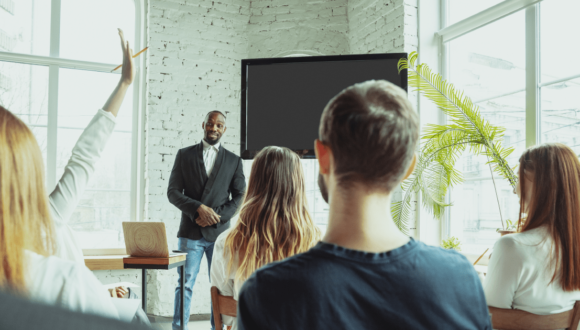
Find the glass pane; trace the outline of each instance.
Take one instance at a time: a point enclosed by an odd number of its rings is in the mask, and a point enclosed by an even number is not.
[[[570,37],[571,31],[580,31],[580,20],[578,20],[578,13],[580,13],[580,1],[576,0],[549,0],[540,3],[540,23],[541,77],[542,82],[547,82],[580,74],[580,63],[577,58],[580,58],[580,39],[575,37]]]
[[[495,230],[502,227],[501,218],[514,221],[518,218],[519,206],[519,200],[513,192],[513,188],[507,180],[494,173],[492,178],[490,167],[487,163],[487,158],[483,156],[476,156],[466,151],[456,166],[464,174],[464,183],[455,187],[452,191],[451,198],[453,206],[449,208],[450,214],[450,235],[459,238],[462,243],[462,251],[467,253],[480,254],[487,248],[491,248],[500,235]],[[516,148],[507,159],[511,167],[517,166],[520,155],[525,151],[525,92],[515,94],[483,102],[478,105],[483,116],[492,124],[504,127],[505,131],[502,146]]]
[[[80,201],[78,206],[71,218],[70,224],[77,235],[77,240],[83,249],[98,248],[105,248],[124,247],[124,239],[122,227],[122,221],[129,221],[130,213],[128,206],[130,203],[130,192],[101,191],[93,190],[88,190]]]
[[[0,105],[11,111],[27,124],[35,135],[43,154],[44,162],[46,170],[47,136],[48,92],[48,67],[14,63],[0,61]]]
[[[88,190],[83,196],[79,205],[70,220],[74,228],[83,235],[92,236],[79,240],[84,248],[124,246],[121,226],[121,222],[130,220],[131,163],[132,147],[132,134],[131,130],[132,116],[132,93],[130,89],[126,96],[118,116],[115,130],[110,138],[102,155],[96,166],[96,170],[89,184]],[[57,140],[57,177],[60,178],[69,159],[73,148],[82,132],[116,86],[119,76],[114,74],[66,69],[60,69],[59,94],[59,106]]]
[[[486,1],[478,0],[448,0],[448,15],[447,19],[448,23],[447,25],[451,25],[471,16],[476,14],[497,4],[504,0],[484,0]]]
[[[118,64],[122,64],[122,57],[117,28],[121,28],[124,32],[126,40],[130,42],[135,53],[139,51],[134,48],[135,7],[133,0],[62,0],[61,4],[60,57],[89,61]]]
[[[2,0],[0,3],[0,51],[21,53],[39,55],[49,55],[50,45],[50,26],[51,4],[51,0]]]
[[[552,85],[542,87],[541,92],[541,116],[542,120],[541,125],[541,143],[556,142],[563,143],[569,146],[578,154],[580,154],[580,108],[578,100],[578,95],[580,95],[580,79],[576,79]]]
[[[459,89],[472,98],[479,107],[481,115],[492,124],[504,127],[506,131],[502,145],[506,147],[512,146],[516,149],[507,160],[512,167],[517,165],[519,157],[525,148],[525,47],[524,12],[519,12],[475,31],[450,42],[449,80]],[[495,229],[501,228],[500,206],[503,219],[516,220],[519,209],[519,202],[510,184],[503,178],[494,173],[492,177],[486,157],[476,156],[466,151],[457,163],[457,168],[462,171],[465,181],[453,189],[450,195],[453,206],[449,208],[450,216],[450,235],[459,238],[462,243],[462,252],[481,254],[487,247],[491,248],[499,236]]]
[[[524,90],[525,86],[525,13],[521,11],[449,42],[449,80],[458,88],[462,90],[475,102],[498,97],[510,93]]]
[[[319,189],[317,179],[318,181],[319,166],[316,159],[302,159],[301,161],[303,168],[305,179],[306,194],[308,205],[308,209],[312,218],[315,223],[321,230],[323,235],[325,232],[327,227],[329,207],[322,197]],[[246,185],[248,184],[253,160],[243,160],[244,170],[244,174],[246,178]]]

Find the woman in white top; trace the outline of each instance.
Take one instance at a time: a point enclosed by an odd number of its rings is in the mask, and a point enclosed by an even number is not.
[[[135,77],[131,50],[119,30],[123,51],[123,68],[121,80],[102,110],[98,112],[80,138],[73,150],[73,154],[57,187],[48,200],[44,184],[44,168],[41,151],[30,129],[19,118],[0,106],[0,289],[24,296],[32,300],[76,311],[114,318],[119,317],[108,293],[90,270],[80,263],[82,255],[66,222],[74,209],[93,169],[94,160],[98,158],[115,125],[115,119],[127,90]],[[65,260],[54,256],[54,254],[77,261]]]
[[[234,297],[237,301],[239,291],[246,279],[257,269],[272,262],[279,261],[296,254],[307,251],[319,241],[321,234],[308,213],[303,171],[298,155],[287,148],[275,147],[267,147],[258,153],[253,162],[245,199],[240,211],[239,219],[233,228],[221,234],[215,242],[211,271],[211,283],[218,288],[220,294]],[[221,315],[223,323],[237,328],[236,318]]]
[[[556,314],[572,309],[575,302],[580,299],[580,162],[573,150],[562,144],[543,144],[526,150],[520,158],[519,179],[516,192],[520,198],[520,233],[503,236],[496,242],[489,264],[484,287],[488,305],[496,308],[517,309],[540,315]]]

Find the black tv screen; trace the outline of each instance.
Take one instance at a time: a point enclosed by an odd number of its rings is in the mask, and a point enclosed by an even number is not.
[[[345,88],[354,84],[370,80],[387,80],[407,90],[407,72],[398,73],[397,64],[399,59],[408,57],[406,53],[353,55],[335,56],[299,57],[242,60],[241,135],[241,158],[250,160],[265,146],[282,146],[296,151],[305,158],[314,157],[314,140],[318,138],[318,131],[321,114],[329,100]]]

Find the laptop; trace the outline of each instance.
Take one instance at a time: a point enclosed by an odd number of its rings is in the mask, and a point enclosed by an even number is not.
[[[164,222],[122,222],[127,254],[133,257],[169,257],[169,252],[165,227]]]

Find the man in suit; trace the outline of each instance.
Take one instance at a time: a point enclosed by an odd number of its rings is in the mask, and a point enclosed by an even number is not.
[[[236,212],[242,201],[245,190],[245,180],[241,158],[221,146],[220,139],[226,131],[226,117],[220,111],[210,111],[202,124],[204,132],[204,137],[201,143],[179,150],[169,179],[168,196],[169,201],[183,212],[178,233],[179,250],[187,253],[185,268],[185,308],[184,323],[188,325],[193,287],[199,270],[202,257],[205,252],[210,271],[214,243],[219,234],[229,228],[229,222]],[[173,329],[180,329],[180,277],[175,293]],[[213,313],[212,309],[211,325],[214,330]]]

